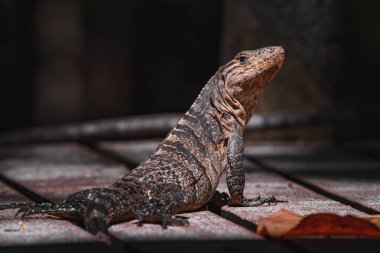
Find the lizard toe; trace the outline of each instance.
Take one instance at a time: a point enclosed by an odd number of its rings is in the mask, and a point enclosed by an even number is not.
[[[163,215],[162,214],[161,219],[162,228],[165,229],[167,228],[167,225],[178,226],[187,226],[189,225],[188,218],[184,217],[177,216],[173,215]]]

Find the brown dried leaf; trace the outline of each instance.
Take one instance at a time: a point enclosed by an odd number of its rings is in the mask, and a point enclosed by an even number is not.
[[[294,227],[301,221],[302,217],[302,216],[299,215],[283,209],[279,211],[272,215],[267,218],[261,218],[259,219],[258,224],[257,233],[264,236],[276,237],[280,237],[281,236],[285,233],[290,230]]]
[[[374,216],[356,217],[348,215],[349,216],[340,216],[333,214],[325,214],[321,213],[317,214],[312,214],[304,217],[286,210],[281,210],[270,217],[259,219],[259,223],[257,231],[260,235],[278,238],[286,238],[306,236],[349,236],[372,237],[380,237],[380,216]]]
[[[363,216],[362,218],[369,221],[370,222],[374,224],[379,228],[380,228],[380,215],[372,215],[370,216]]]

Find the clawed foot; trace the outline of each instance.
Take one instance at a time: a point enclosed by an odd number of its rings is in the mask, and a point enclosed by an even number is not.
[[[260,206],[266,204],[269,206],[273,203],[276,205],[278,201],[277,200],[274,196],[270,195],[271,196],[260,196],[260,195],[253,199],[246,199],[246,200],[249,204],[249,206]]]
[[[275,197],[271,195],[269,196],[260,196],[260,195],[253,199],[248,199],[242,196],[243,197],[237,198],[239,197],[231,198],[230,198],[228,194],[224,192],[222,192],[216,191],[213,197],[209,202],[220,207],[225,206],[223,205],[237,206],[254,207],[261,206],[265,204],[272,205],[270,204],[275,204],[275,205],[280,202],[289,202],[285,200],[279,200]]]
[[[139,225],[137,226],[142,226],[144,221],[145,222],[152,222],[156,223],[157,221],[161,223],[163,229],[167,229],[168,224],[169,225],[178,226],[188,226],[189,224],[186,217],[184,217],[176,216],[160,210],[150,211],[146,211],[145,209],[145,212],[138,210],[134,210],[135,215],[138,220],[137,224]]]
[[[276,204],[280,202],[288,202],[285,200],[278,200],[273,196],[272,195],[268,196],[260,196],[260,195],[253,199],[247,199],[243,197],[239,199],[231,200],[230,205],[237,206],[235,205],[250,207],[254,207],[261,206],[265,204],[268,204],[269,207],[272,203]]]
[[[16,212],[15,217],[18,217],[21,213],[21,219],[23,220],[28,217],[35,214],[39,214],[40,209],[39,209],[35,207],[34,208],[30,207],[25,207],[21,208]]]
[[[163,229],[167,229],[167,225],[169,224],[175,226],[188,226],[189,224],[187,218],[183,217],[181,217],[173,215],[165,215],[161,216],[161,218],[162,223],[161,224]]]

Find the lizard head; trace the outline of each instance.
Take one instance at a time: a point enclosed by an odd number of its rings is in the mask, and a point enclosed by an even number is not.
[[[224,82],[223,86],[229,98],[224,102],[229,103],[229,108],[233,109],[232,114],[244,127],[248,122],[255,108],[258,97],[263,91],[266,86],[274,77],[281,67],[284,60],[285,52],[283,48],[279,46],[272,46],[250,51],[250,50],[240,52],[229,62],[220,68],[220,72],[223,78]]]

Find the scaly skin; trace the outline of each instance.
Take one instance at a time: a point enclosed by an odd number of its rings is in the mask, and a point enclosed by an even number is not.
[[[247,199],[243,196],[245,178],[243,168],[243,131],[254,110],[258,97],[272,78],[276,75],[284,60],[284,51],[282,47],[269,47],[251,51],[244,51],[237,54],[233,60],[221,67],[206,85],[190,109],[154,152],[143,162],[124,177],[107,188],[95,188],[72,194],[61,204],[41,203],[16,203],[0,206],[0,209],[19,208],[18,213],[22,213],[24,217],[36,214],[48,214],[67,219],[83,219],[89,232],[105,240],[108,238],[108,226],[112,223],[133,218],[138,218],[140,224],[145,221],[160,221],[164,228],[169,224],[186,225],[188,220],[175,216],[177,213],[194,210],[208,203],[215,193],[221,174],[227,169],[227,184],[230,195],[229,204],[237,206],[257,206],[278,201],[272,196]]]

